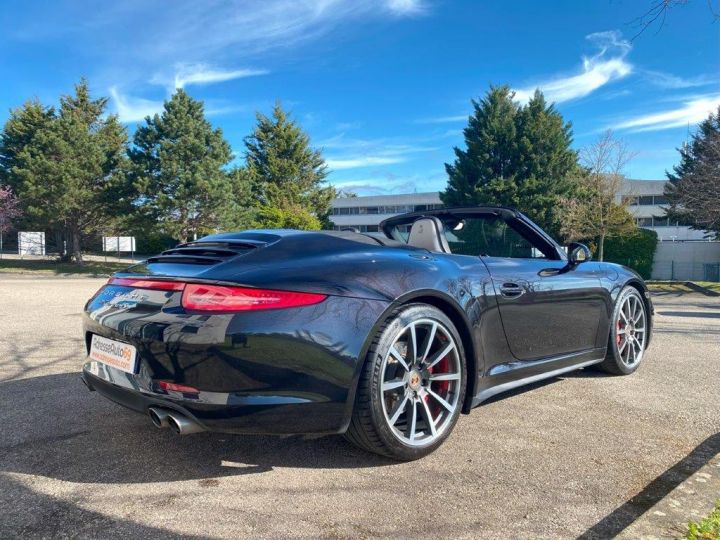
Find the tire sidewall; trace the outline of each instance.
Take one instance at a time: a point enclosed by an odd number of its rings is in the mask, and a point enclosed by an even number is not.
[[[621,358],[617,344],[617,322],[620,311],[625,300],[630,296],[634,296],[639,300],[645,315],[646,328],[648,328],[647,319],[648,321],[647,308],[643,299],[639,292],[633,286],[626,286],[620,293],[615,304],[612,317],[609,341],[608,346],[610,348],[612,356],[618,369],[624,374],[630,374],[636,371],[642,363],[644,359],[644,349],[642,358],[633,367],[628,367]],[[643,347],[646,348],[646,342]],[[647,342],[647,334],[645,338]]]
[[[460,336],[453,322],[441,311],[435,307],[423,304],[415,304],[403,308],[382,330],[376,346],[368,359],[372,367],[372,372],[370,382],[370,399],[372,420],[378,434],[386,445],[391,449],[394,456],[410,460],[419,458],[430,453],[440,446],[452,431],[461,411],[465,397],[467,374],[465,354]],[[382,393],[380,388],[381,382],[383,361],[399,332],[410,323],[420,319],[430,319],[442,324],[450,332],[458,350],[461,371],[460,388],[460,393],[457,406],[444,433],[435,441],[425,446],[411,446],[404,443],[396,437],[387,423],[383,412]]]

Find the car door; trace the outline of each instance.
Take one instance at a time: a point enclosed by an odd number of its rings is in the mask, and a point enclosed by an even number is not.
[[[503,327],[509,348],[514,358],[525,361],[541,359],[590,350],[596,347],[599,326],[606,314],[605,293],[595,264],[568,265],[564,255],[557,245],[524,216],[511,212],[498,212],[471,215],[454,226],[452,220],[446,223],[446,236],[452,251],[478,255],[490,273]]]
[[[505,334],[512,355],[519,360],[528,361],[590,350],[596,347],[599,326],[606,314],[605,292],[595,264],[568,265],[553,242],[530,222],[518,217],[488,217],[475,226],[476,232],[484,235],[480,256],[490,273]]]
[[[503,326],[510,350],[517,360],[532,360],[589,350],[596,347],[598,329],[605,310],[604,292],[594,265],[578,265],[569,269],[565,262],[526,258],[482,257],[491,275]]]

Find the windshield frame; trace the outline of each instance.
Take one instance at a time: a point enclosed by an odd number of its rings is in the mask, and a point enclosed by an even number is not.
[[[495,206],[479,206],[475,207],[467,207],[447,208],[407,213],[389,218],[380,223],[380,228],[387,237],[407,244],[397,228],[404,225],[409,225],[422,218],[431,216],[439,218],[472,219],[482,215],[499,216],[514,230],[545,255],[548,260],[555,260],[566,261],[567,257],[563,249],[546,233],[537,225],[521,213],[510,208]]]

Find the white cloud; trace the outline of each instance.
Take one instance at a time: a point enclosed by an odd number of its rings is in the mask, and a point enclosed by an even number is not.
[[[468,120],[469,116],[468,114],[464,114],[460,115],[456,115],[424,118],[416,120],[415,123],[422,124],[433,124],[452,123],[463,122]]]
[[[331,170],[342,170],[374,166],[394,164],[403,162],[407,160],[407,158],[400,156],[361,156],[363,157],[349,158],[329,158],[325,161]]]
[[[294,49],[305,43],[323,37],[353,21],[392,18],[421,13],[426,9],[426,0],[368,0],[364,1],[340,0],[236,0],[229,2],[183,2],[170,9],[149,4],[144,0],[126,0],[122,3],[105,6],[86,19],[79,33],[77,25],[55,24],[56,37],[73,32],[73,39],[77,46],[90,48],[103,57],[106,66],[104,75],[105,85],[120,88],[137,88],[146,83],[163,85],[170,92],[191,85],[204,85],[265,74],[267,70],[236,67],[239,60],[255,63],[264,55],[277,49]],[[116,93],[118,98],[113,98],[123,119],[130,122],[141,118],[144,113],[157,111],[157,103]],[[64,11],[54,11],[50,16],[63,22],[68,16]],[[34,28],[19,28],[19,32],[38,38]],[[127,39],[129,31],[133,39]]]
[[[614,81],[624,78],[632,72],[633,66],[625,59],[631,48],[631,44],[627,40],[623,40],[619,31],[609,31],[591,34],[585,37],[600,50],[592,57],[583,57],[582,71],[578,74],[550,79],[528,87],[515,90],[517,99],[521,102],[527,102],[532,96],[535,89],[539,88],[550,102],[564,102],[583,97],[604,86]]]
[[[705,86],[718,83],[718,79],[702,75],[695,77],[685,78],[662,72],[649,70],[644,70],[643,73],[651,83],[661,88],[672,89],[682,89]]]
[[[268,70],[250,69],[245,69],[225,70],[202,64],[180,64],[176,66],[173,89],[180,89],[192,84],[199,85],[217,83],[242,78],[267,74]]]
[[[446,183],[446,172],[441,168],[435,171],[424,171],[419,174],[400,175],[388,172],[374,176],[361,176],[357,178],[331,179],[330,181],[335,188],[361,195],[369,195],[400,194],[439,191]]]
[[[141,121],[147,116],[152,116],[162,110],[163,106],[163,102],[128,96],[121,95],[116,87],[111,87],[109,91],[114,103],[119,119],[122,123],[129,123]]]
[[[423,13],[426,11],[427,7],[423,1],[419,0],[386,0],[387,8],[392,12],[399,15],[414,15]]]
[[[630,130],[635,132],[654,131],[694,125],[703,120],[720,106],[720,94],[699,96],[685,100],[682,105],[673,109],[638,116],[619,122],[613,128],[619,130]]]
[[[237,0],[230,2],[182,2],[170,9],[141,0],[126,0],[118,5],[101,10],[106,16],[86,22],[85,27],[89,36],[83,44],[104,47],[103,52],[113,65],[119,64],[133,70],[171,66],[178,62],[193,63],[211,61],[226,65],[240,58],[250,59],[275,49],[290,49],[328,34],[349,22],[420,14],[427,10],[425,0],[265,0]],[[133,40],[124,48],[114,47],[119,38],[98,40],[96,31],[113,37],[127,34],[128,27],[132,29]],[[60,29],[61,33],[71,29]]]
[[[366,139],[359,139],[345,138],[344,133],[323,141],[318,142],[318,146],[325,150],[331,150],[331,155],[326,158],[327,164],[331,170],[342,170],[395,164],[410,161],[415,154],[436,151],[437,147],[424,145],[428,140],[416,140],[409,142],[400,140],[396,138]]]

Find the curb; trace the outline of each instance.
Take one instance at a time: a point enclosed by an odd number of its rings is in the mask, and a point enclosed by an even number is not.
[[[720,293],[714,291],[697,284],[697,283],[690,281],[685,282],[686,286],[697,292],[698,292],[707,296],[715,297],[720,296]]]
[[[655,284],[660,285],[682,285],[690,289],[695,292],[705,295],[705,296],[716,297],[720,296],[720,293],[716,292],[712,290],[702,286],[692,281],[651,280],[645,281],[649,289]]]
[[[630,540],[658,540],[684,538],[687,532],[687,525],[689,521],[698,521],[709,515],[714,509],[716,500],[720,497],[720,454],[717,454],[706,464],[680,484],[619,534],[616,538]]]

